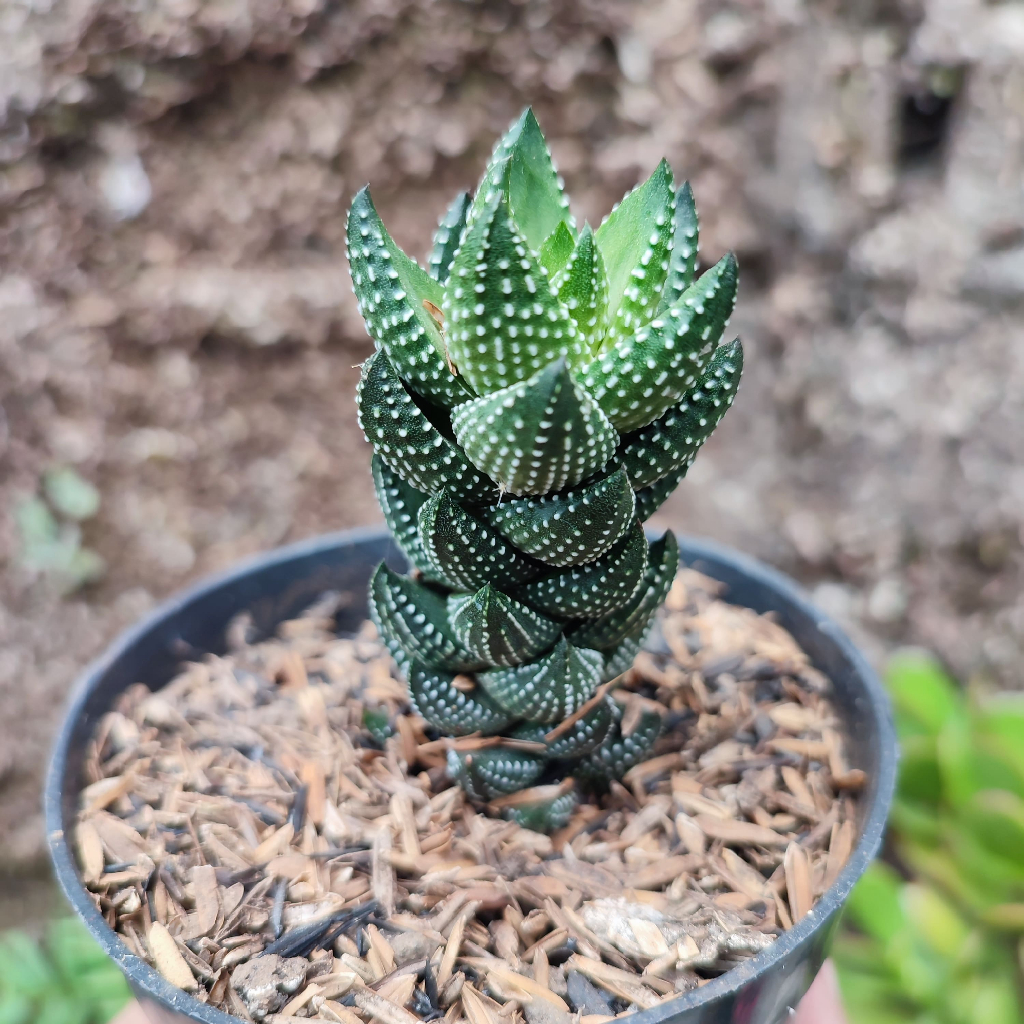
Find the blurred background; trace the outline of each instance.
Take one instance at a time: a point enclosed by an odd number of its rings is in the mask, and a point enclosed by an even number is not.
[[[486,0],[9,0],[0,10],[0,750],[0,923],[35,922],[55,906],[46,878],[38,791],[45,758],[72,676],[121,629],[183,583],[265,548],[331,529],[380,522],[352,400],[359,364],[370,350],[350,289],[342,239],[349,196],[366,181],[398,243],[421,258],[452,194],[476,182],[495,139],[527,102],[534,105],[580,219],[595,222],[665,154],[679,178],[691,178],[702,219],[702,265],[734,248],[741,265],[740,305],[733,322],[748,351],[741,399],[660,516],[661,524],[727,541],[796,575],[853,632],[879,667],[898,644],[924,645],[977,694],[1021,687],[1024,618],[1024,4],[970,0]]]

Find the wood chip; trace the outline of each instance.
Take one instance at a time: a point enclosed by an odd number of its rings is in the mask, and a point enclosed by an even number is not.
[[[188,992],[195,992],[198,988],[198,984],[190,969],[186,963],[175,941],[163,924],[155,921],[150,927],[147,937],[147,941],[154,965],[160,974],[172,984]]]
[[[612,994],[629,1002],[636,1003],[642,1010],[657,1005],[660,1001],[660,995],[645,987],[636,976],[631,976],[626,972],[606,964],[573,953],[568,962],[569,969],[575,969]]]
[[[541,999],[567,1012],[569,1008],[564,1000],[545,986],[532,979],[515,972],[500,961],[486,963],[485,969],[489,977],[494,977],[505,987],[509,987],[533,999]]]
[[[813,896],[810,865],[806,851],[798,843],[791,843],[786,850],[784,864],[789,905],[793,922],[799,922],[813,907]]]
[[[852,851],[854,839],[854,822],[848,819],[841,824],[835,823],[832,827],[826,867],[823,885],[826,889],[832,886],[845,865]]]
[[[377,829],[373,842],[371,864],[372,891],[385,916],[389,917],[395,912],[395,872],[388,856],[392,847],[391,833],[388,828]]]
[[[215,868],[209,865],[196,865],[192,870],[191,877],[195,902],[195,913],[189,916],[188,938],[192,939],[209,935],[215,927],[221,912],[219,890]]]
[[[443,987],[450,978],[460,952],[466,923],[466,915],[460,915],[453,924],[437,975],[437,984],[439,988]]]
[[[403,1007],[397,1005],[377,994],[367,989],[355,989],[353,996],[356,1006],[372,1018],[384,1024],[420,1024],[419,1018]]]
[[[471,985],[467,984],[462,989],[461,996],[466,1018],[470,1024],[505,1024],[491,1001],[487,999]]]
[[[524,790],[477,808],[445,774],[446,753],[505,745],[540,753],[545,744],[479,736],[426,740],[425,723],[407,707],[405,683],[369,624],[355,635],[338,635],[324,610],[287,622],[269,639],[250,644],[237,629],[228,653],[188,665],[159,694],[130,688],[100,722],[87,754],[74,843],[82,877],[129,948],[155,965],[159,948],[169,971],[202,1000],[249,1020],[232,977],[277,940],[296,941],[287,996],[267,1022],[316,1018],[355,1023],[412,1024],[407,1004],[429,957],[447,1023],[516,1024],[568,1024],[572,1018],[560,993],[567,965],[551,966],[556,951],[570,943],[607,992],[647,1008],[759,951],[832,883],[853,850],[863,773],[850,766],[827,682],[775,621],[721,601],[716,584],[683,570],[660,622],[666,645],[644,652],[633,668],[594,694],[594,705],[613,691],[627,726],[647,708],[673,712],[653,757],[637,765],[603,797],[585,796],[565,829],[548,838],[504,819],[511,809],[571,791],[576,780]],[[322,930],[372,900],[387,928],[364,919],[317,945]],[[382,743],[363,727],[367,707],[385,713],[395,732]],[[685,907],[683,939],[663,923]],[[467,983],[461,963],[500,1002]],[[553,722],[549,740],[573,727]],[[309,969],[297,987],[295,971],[305,961]],[[358,992],[366,1006],[344,1007]]]
[[[750,822],[720,818],[699,813],[695,819],[696,823],[707,837],[734,845],[754,845],[772,848],[787,846],[790,840],[771,829]]]
[[[98,881],[102,875],[105,863],[102,843],[98,832],[93,823],[87,819],[82,821],[76,826],[75,833],[76,850],[79,864],[83,879],[86,883]]]

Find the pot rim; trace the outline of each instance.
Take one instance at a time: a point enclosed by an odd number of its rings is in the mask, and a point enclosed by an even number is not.
[[[777,938],[768,948],[697,989],[630,1017],[637,1024],[664,1024],[679,1013],[707,1006],[740,990],[775,967],[833,917],[881,847],[896,782],[899,752],[888,696],[878,676],[846,634],[831,618],[819,610],[796,582],[770,566],[719,543],[683,535],[678,537],[684,564],[699,562],[702,557],[729,564],[738,572],[772,590],[811,616],[818,630],[827,635],[854,670],[869,701],[867,710],[878,738],[878,760],[871,797],[856,844],[839,876],[801,921]],[[69,903],[104,950],[148,997],[167,1008],[204,1024],[237,1024],[238,1018],[200,1001],[167,981],[152,966],[134,955],[100,915],[82,881],[65,832],[62,810],[62,781],[68,764],[68,749],[76,723],[91,692],[108,668],[150,630],[200,597],[255,572],[326,550],[364,542],[391,539],[386,527],[365,527],[320,535],[249,557],[223,571],[206,577],[164,601],[133,626],[121,633],[98,658],[92,661],[76,680],[54,745],[45,780],[44,807],[47,843],[57,880]]]

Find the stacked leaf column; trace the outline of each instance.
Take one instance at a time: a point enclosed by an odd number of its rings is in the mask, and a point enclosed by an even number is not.
[[[675,189],[667,162],[624,198],[597,230],[577,229],[533,112],[527,110],[497,146],[474,198],[458,196],[436,232],[428,273],[399,249],[381,223],[366,188],[355,196],[348,220],[348,252],[356,297],[377,350],[364,366],[358,393],[360,424],[374,449],[373,474],[380,507],[413,572],[404,577],[381,564],[371,582],[371,615],[407,677],[412,705],[442,735],[500,737],[451,751],[448,768],[474,800],[496,801],[506,814],[535,827],[554,828],[567,819],[576,798],[569,776],[598,785],[620,776],[649,753],[661,727],[660,715],[647,711],[624,732],[620,706],[605,686],[630,667],[675,576],[679,554],[671,532],[649,545],[641,525],[681,482],[698,451],[733,401],[743,364],[740,342],[718,345],[736,300],[736,265],[731,253],[696,280],[698,224],[689,185]]]

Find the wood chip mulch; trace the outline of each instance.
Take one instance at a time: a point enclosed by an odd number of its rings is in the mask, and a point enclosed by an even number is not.
[[[244,618],[229,629],[229,654],[189,665],[158,693],[136,684],[100,722],[89,749],[75,840],[82,876],[103,916],[131,950],[184,990],[241,1018],[275,1024],[309,1017],[352,1024],[407,1024],[444,1018],[446,1024],[568,1024],[575,1013],[591,1024],[659,1003],[698,986],[764,949],[805,914],[836,877],[852,850],[863,773],[848,766],[828,681],[775,621],[721,601],[715,582],[686,569],[678,576],[651,641],[616,690],[626,731],[650,700],[659,703],[667,723],[653,758],[637,766],[603,798],[581,804],[567,828],[549,838],[472,807],[445,773],[446,739],[429,734],[422,720],[408,713],[404,685],[369,623],[354,637],[334,633],[331,595],[263,643],[247,644]],[[381,742],[363,724],[385,719],[394,731]]]

